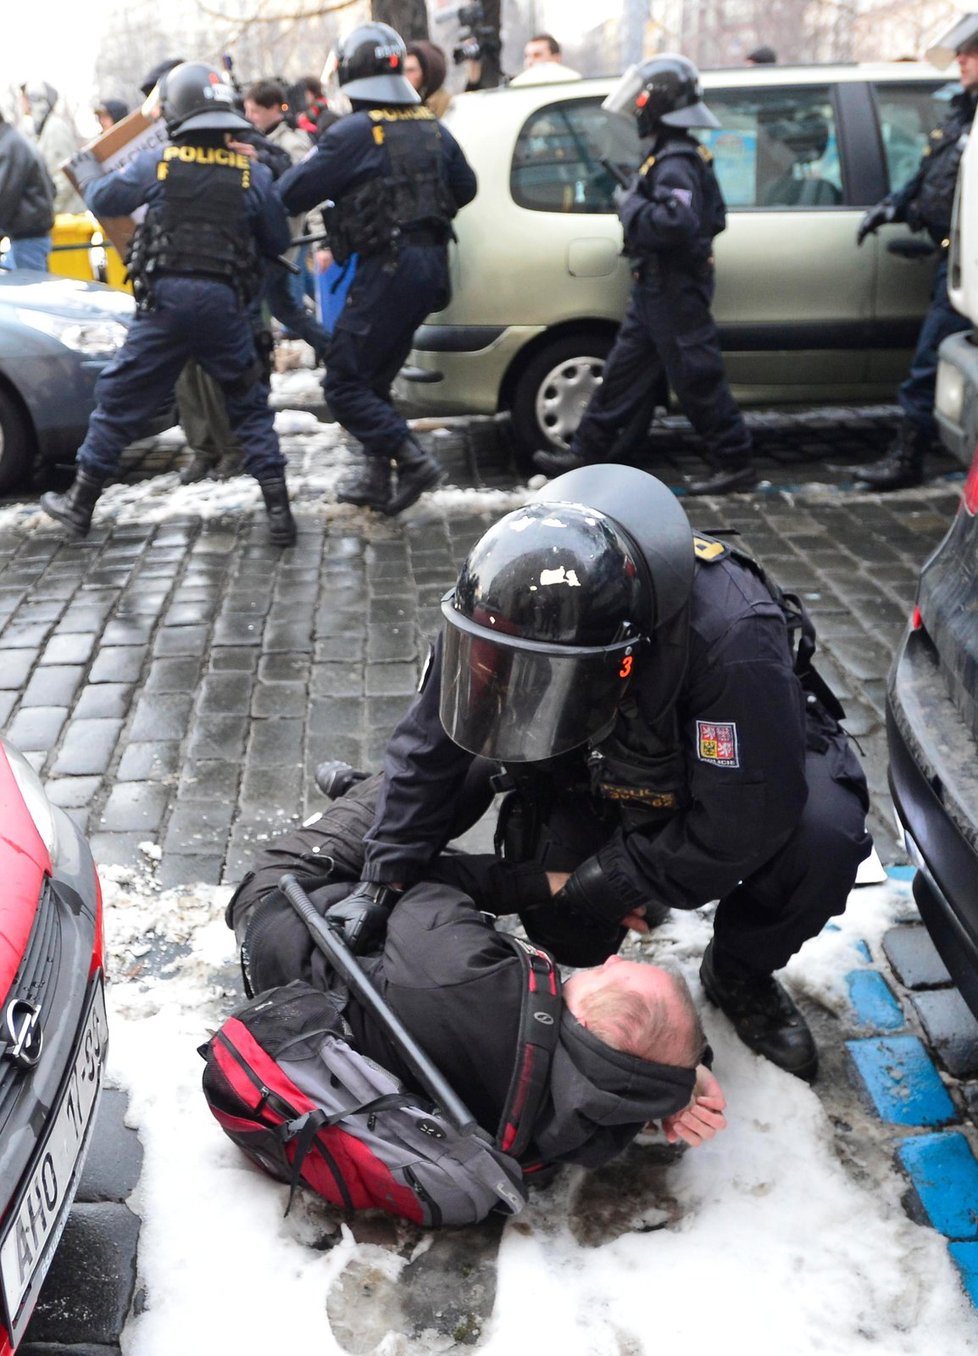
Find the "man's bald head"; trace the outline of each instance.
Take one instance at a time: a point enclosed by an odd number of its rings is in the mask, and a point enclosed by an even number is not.
[[[625,960],[615,955],[606,960],[602,966],[576,972],[564,984],[564,999],[573,1016],[595,1036],[614,1048],[650,1061],[682,1067],[694,1067],[701,1061],[706,1042],[700,1019],[685,981],[680,975],[656,966]]]

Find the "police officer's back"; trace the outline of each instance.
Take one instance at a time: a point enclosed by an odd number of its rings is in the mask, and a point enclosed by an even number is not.
[[[221,74],[202,63],[176,65],[160,81],[161,110],[171,141],[163,147],[141,153],[123,169],[103,177],[95,158],[75,162],[91,210],[104,218],[126,215],[145,205],[146,212],[131,245],[128,263],[138,307],[126,344],[99,379],[96,390],[98,404],[77,457],[77,479],[65,494],[43,494],[41,507],[80,536],[88,532],[94,505],[108,477],[115,473],[124,447],[142,434],[149,419],[169,400],[185,361],[195,357],[223,390],[231,425],[242,443],[246,468],[260,483],[274,543],[290,545],[295,535],[284,478],[284,463],[268,406],[268,391],[246,308],[260,285],[262,258],[279,255],[289,244],[287,219],[279,200],[271,193],[271,173],[240,148],[227,144],[235,131],[250,131],[250,124],[233,109],[234,92]]]
[[[362,24],[340,43],[335,54],[339,83],[354,107],[321,138],[314,152],[280,179],[277,188],[289,212],[305,211],[328,199],[334,204],[326,215],[330,249],[340,265],[357,256],[356,275],[333,334],[323,388],[337,420],[363,444],[365,469],[339,490],[339,500],[394,514],[407,507],[442,478],[441,468],[419,445],[390,400],[390,384],[410,351],[414,331],[428,313],[447,304],[450,294],[447,254],[453,216],[476,195],[476,179],[456,141],[423,104],[402,73],[406,47],[395,31],[382,23]],[[391,461],[397,466],[397,486],[392,490]]]

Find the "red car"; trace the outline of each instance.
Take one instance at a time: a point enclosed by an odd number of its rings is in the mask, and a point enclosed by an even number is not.
[[[96,1116],[107,1045],[107,1030],[103,983],[103,924],[100,886],[90,850],[71,820],[48,801],[38,777],[22,755],[0,740],[0,1150],[0,1356],[10,1356],[23,1335],[74,1199]]]

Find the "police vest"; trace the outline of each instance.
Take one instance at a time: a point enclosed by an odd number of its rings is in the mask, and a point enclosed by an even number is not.
[[[225,147],[176,144],[166,147],[157,167],[157,177],[163,189],[161,198],[151,203],[132,243],[128,264],[138,301],[151,296],[153,280],[159,275],[170,274],[215,278],[229,283],[245,302],[257,292],[262,274],[255,240],[246,215],[245,196],[251,181],[251,163],[248,157]]]
[[[648,195],[655,190],[656,170],[670,157],[683,156],[695,163],[700,192],[701,210],[698,234],[694,241],[682,247],[682,252],[692,255],[697,261],[707,259],[712,252],[712,239],[726,228],[726,212],[724,200],[712,164],[712,153],[684,134],[659,143],[640,168],[639,175],[648,185]],[[626,252],[633,253],[626,246]]]
[[[400,240],[414,238],[418,243],[443,244],[449,239],[456,206],[445,176],[441,129],[433,114],[426,108],[368,110],[374,142],[386,148],[390,168],[388,173],[368,180],[348,192],[324,214],[332,253],[341,265],[355,252],[365,258],[381,254],[394,255]]]
[[[907,205],[906,220],[913,229],[927,231],[938,245],[949,236],[952,208],[960,161],[974,116],[975,104],[971,95],[956,96],[951,114],[931,133],[924,155],[918,191]]]

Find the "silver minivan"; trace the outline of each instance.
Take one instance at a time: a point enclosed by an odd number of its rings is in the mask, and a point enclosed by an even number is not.
[[[696,134],[710,150],[728,207],[728,229],[716,239],[717,289],[715,308],[731,387],[742,404],[891,400],[906,368],[931,287],[933,248],[901,226],[890,227],[856,247],[856,228],[865,208],[912,177],[928,137],[958,87],[924,63],[748,68],[703,72],[706,100],[722,126]],[[614,81],[602,78],[457,95],[445,119],[479,177],[479,192],[456,219],[457,244],[452,248],[453,300],[418,330],[409,365],[398,379],[397,396],[411,414],[510,414],[518,447],[525,453],[548,444],[565,446],[597,381],[624,308],[631,279],[611,196],[615,181],[603,159],[633,170],[643,158],[632,121],[608,115],[600,106]]]

